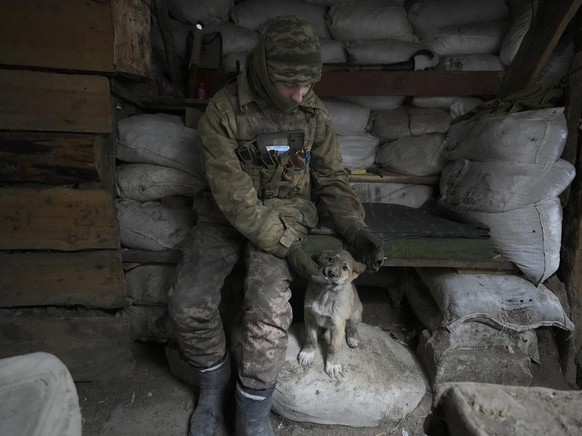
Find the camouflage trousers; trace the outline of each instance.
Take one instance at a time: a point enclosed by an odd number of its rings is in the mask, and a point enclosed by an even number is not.
[[[244,386],[254,389],[264,389],[274,385],[285,359],[287,344],[287,332],[292,320],[292,311],[289,301],[291,297],[290,285],[292,274],[286,261],[263,251],[252,244],[232,227],[226,224],[199,221],[184,241],[183,258],[178,268],[177,279],[169,298],[169,311],[174,324],[177,339],[183,354],[193,366],[200,368],[211,367],[222,359],[226,351],[226,338],[219,310],[222,284],[242,255],[245,259],[246,269],[244,288],[244,301],[241,336],[235,357],[240,381]]]

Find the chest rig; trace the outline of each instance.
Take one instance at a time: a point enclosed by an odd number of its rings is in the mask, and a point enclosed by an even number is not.
[[[273,110],[262,110],[254,100],[241,109],[236,91],[236,83],[227,88],[227,94],[236,117],[236,132],[237,148],[236,153],[242,168],[250,177],[260,199],[301,197],[309,198],[310,186],[309,166],[311,158],[311,149],[315,132],[315,109],[301,107],[290,114]]]

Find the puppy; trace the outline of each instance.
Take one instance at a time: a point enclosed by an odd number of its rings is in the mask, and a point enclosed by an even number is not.
[[[328,330],[330,334],[330,339],[325,360],[325,370],[329,377],[336,377],[342,374],[342,367],[338,359],[338,355],[345,335],[348,346],[354,348],[358,346],[359,340],[357,327],[361,320],[363,307],[358,295],[356,287],[351,283],[366,270],[366,266],[359,262],[355,261],[347,250],[324,252],[314,260],[323,268],[323,274],[329,279],[329,283],[323,284],[310,282],[306,290],[304,305],[304,315],[306,334],[306,341],[298,356],[298,362],[304,365],[313,363],[317,344],[318,327]]]

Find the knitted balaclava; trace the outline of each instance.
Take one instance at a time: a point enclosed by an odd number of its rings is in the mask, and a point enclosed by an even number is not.
[[[314,83],[320,81],[322,68],[319,39],[311,25],[304,20],[295,16],[283,16],[273,19],[267,26],[260,41],[250,54],[247,71],[250,84],[255,92],[262,98],[277,108],[284,111],[291,111],[296,109],[298,105],[293,101],[280,95],[274,87],[273,82],[308,83]]]

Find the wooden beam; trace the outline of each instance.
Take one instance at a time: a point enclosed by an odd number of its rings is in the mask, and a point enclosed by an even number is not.
[[[542,2],[541,6],[535,16],[533,24],[521,43],[520,47],[508,69],[499,89],[499,96],[503,97],[531,86],[536,82],[547,61],[553,52],[565,29],[580,7],[582,0],[567,0],[555,1],[547,0]]]
[[[35,182],[57,185],[85,182],[94,182],[100,179],[99,169],[102,165],[100,161],[107,139],[101,135],[78,134],[23,132],[0,132],[0,180],[14,183]]]
[[[0,70],[0,129],[12,130],[107,133],[112,132],[112,104],[108,78],[100,76],[62,74],[20,70]]]
[[[149,2],[141,0],[111,0],[111,11],[113,23],[114,41],[114,57],[115,71],[127,77],[141,79],[151,77],[151,15]]]
[[[10,357],[18,355],[41,351],[53,354],[64,362],[75,382],[119,379],[130,375],[135,368],[131,347],[133,335],[129,318],[100,313],[78,313],[74,310],[66,311],[53,310],[54,316],[49,316],[43,312],[19,309],[20,317],[8,316],[0,317],[0,358]]]
[[[0,189],[0,250],[52,250],[73,251],[89,249],[119,249],[119,239],[117,217],[112,198],[108,192],[100,190],[87,190],[60,188],[44,189],[22,189]]]
[[[315,85],[315,93],[321,97],[334,96],[402,96],[416,95],[423,96],[464,96],[469,95],[492,96],[496,94],[504,72],[494,71],[366,71],[327,71],[322,76],[322,80]]]
[[[0,253],[0,307],[56,305],[82,305],[105,308],[117,308],[126,305],[124,290],[124,277],[120,251],[103,250],[72,253],[40,253],[36,252],[20,253]]]

